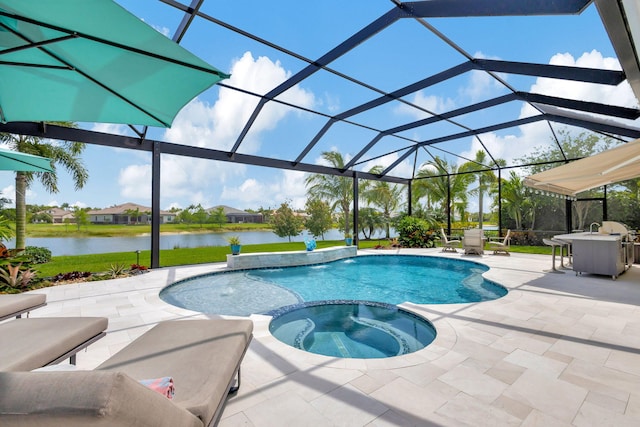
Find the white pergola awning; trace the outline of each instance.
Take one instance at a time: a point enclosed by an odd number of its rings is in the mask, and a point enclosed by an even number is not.
[[[635,178],[640,176],[640,139],[638,139],[592,156],[569,163],[525,178],[524,185],[538,190],[552,192],[574,197],[580,192],[606,185]]]

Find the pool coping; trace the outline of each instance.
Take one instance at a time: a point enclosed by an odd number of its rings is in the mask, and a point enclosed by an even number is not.
[[[357,246],[344,246],[342,247],[333,247],[325,248],[309,251],[294,251],[272,252],[253,253],[233,255],[227,254],[227,268],[231,270],[237,270],[263,268],[270,268],[293,266],[300,266],[325,263],[345,258],[353,257],[357,255]]]

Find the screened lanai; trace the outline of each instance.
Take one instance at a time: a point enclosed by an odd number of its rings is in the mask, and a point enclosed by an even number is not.
[[[177,180],[185,184],[186,192],[206,181],[211,185],[196,191],[221,192],[215,184],[234,174],[244,174],[244,183],[226,190],[240,193],[248,182],[304,181],[305,174],[320,173],[406,185],[407,201],[422,168],[440,158],[449,164],[478,163],[476,171],[491,170],[500,178],[527,165],[531,154],[547,148],[557,153],[549,162],[561,164],[576,159],[565,149],[562,134],[584,134],[607,138],[619,145],[640,138],[638,99],[640,95],[640,64],[636,40],[640,35],[638,6],[635,1],[575,0],[548,1],[438,0],[407,2],[379,0],[312,2],[271,2],[194,0],[188,3],[169,0],[117,0],[119,5],[204,61],[230,75],[193,99],[167,128],[130,123],[99,124],[81,121],[77,129],[36,122],[8,122],[0,124],[0,132],[72,141],[120,149],[121,157],[143,153],[141,163],[149,172],[139,184],[149,192],[152,209],[151,267],[159,267],[160,211],[168,205]],[[339,168],[322,161],[322,152],[339,151],[346,162]],[[26,48],[45,49],[56,41],[40,42]],[[475,161],[478,150],[487,153],[482,163]],[[288,186],[280,185],[280,197],[288,197]],[[243,169],[228,169],[228,164],[241,165]],[[125,66],[117,72],[128,74]]]

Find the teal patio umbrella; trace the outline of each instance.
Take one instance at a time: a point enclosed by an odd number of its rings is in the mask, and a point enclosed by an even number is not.
[[[0,148],[0,170],[19,171],[42,172],[53,172],[50,159],[43,157],[4,149]]]
[[[176,115],[190,100],[222,79],[229,77],[169,39],[111,0],[0,0],[0,122],[31,121],[61,121],[113,123],[169,127]]]

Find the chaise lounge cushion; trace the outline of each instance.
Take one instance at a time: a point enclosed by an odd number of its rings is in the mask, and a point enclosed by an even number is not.
[[[2,294],[0,297],[0,321],[11,317],[15,317],[36,308],[46,305],[46,294]]]
[[[0,424],[10,426],[39,426],[72,427],[99,426],[147,426],[152,427],[161,426],[202,427],[202,423],[196,416],[173,404],[171,400],[149,389],[123,373],[99,371],[76,371],[72,372],[0,372]]]
[[[229,389],[252,337],[253,323],[249,320],[193,319],[163,322],[158,324],[95,369],[98,370],[120,371],[137,380],[169,376],[173,378],[175,386],[175,394],[171,402],[185,409],[200,418],[204,425],[208,425],[214,417],[219,416],[221,409],[224,405]]]
[[[0,348],[0,371],[28,371],[45,366],[68,354],[72,350],[78,347],[100,335],[105,331],[108,325],[108,319],[101,317],[73,317],[67,318],[61,317],[59,318],[35,318],[17,319],[0,324],[0,337],[3,343],[8,343]]]

